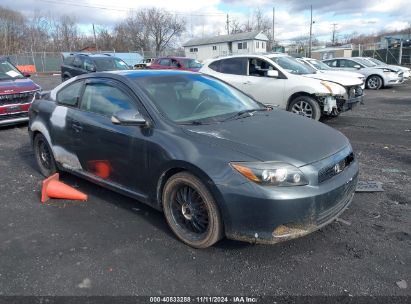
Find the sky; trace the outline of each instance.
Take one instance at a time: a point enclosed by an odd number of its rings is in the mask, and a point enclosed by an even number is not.
[[[21,12],[29,17],[35,11],[39,11],[56,16],[63,14],[68,14],[75,17],[82,31],[87,34],[91,34],[93,22],[96,26],[111,27],[125,18],[130,10],[151,7],[163,8],[185,19],[187,24],[187,33],[181,38],[182,42],[192,37],[197,38],[222,34],[226,34],[226,19],[228,14],[230,20],[235,20],[241,23],[251,20],[253,11],[258,8],[272,21],[273,7],[275,8],[275,39],[281,41],[288,41],[301,36],[307,36],[309,32],[310,16],[310,3],[313,8],[313,36],[321,40],[331,40],[333,24],[335,24],[340,38],[355,31],[360,34],[369,34],[376,33],[382,30],[402,30],[411,26],[411,0],[290,0],[153,0],[147,1],[135,0],[1,0],[1,5]]]

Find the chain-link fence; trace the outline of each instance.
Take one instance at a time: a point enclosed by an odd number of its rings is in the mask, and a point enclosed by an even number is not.
[[[30,52],[26,53],[12,54],[7,56],[12,63],[17,66],[20,70],[32,73],[46,72],[47,73],[60,72],[60,68],[63,62],[64,57],[71,52]],[[154,58],[162,56],[184,56],[184,50],[168,50],[160,52],[159,56],[156,56],[156,51],[148,51],[143,50],[139,51],[122,52],[108,51],[102,51],[94,52],[92,54],[99,53],[109,54],[120,58],[131,66],[139,62],[144,58]],[[86,51],[81,53],[87,53]]]

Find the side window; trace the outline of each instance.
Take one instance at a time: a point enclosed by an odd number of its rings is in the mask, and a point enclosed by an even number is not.
[[[84,69],[89,70],[91,71],[94,67],[95,70],[95,67],[93,63],[90,59],[88,59],[88,58],[84,60],[84,64],[83,65]]]
[[[171,61],[171,65],[169,66],[174,67],[178,67],[178,62],[176,60],[172,59]]]
[[[264,77],[267,75],[267,71],[270,70],[274,70],[273,66],[266,61],[261,59],[255,58],[250,58],[249,60],[249,64],[248,68],[249,72],[248,76]]]
[[[92,83],[86,85],[82,98],[80,109],[110,117],[115,113],[121,110],[137,109],[133,102],[128,95],[121,90],[116,87],[103,83]]]
[[[60,104],[70,106],[75,106],[77,105],[83,83],[83,81],[78,81],[73,83],[72,83],[62,88],[57,94],[57,102]]]
[[[337,60],[333,60],[331,61],[324,62],[329,66],[332,67],[338,67],[337,62]]]
[[[170,59],[160,59],[159,61],[159,65],[166,66],[170,66]]]
[[[355,64],[356,65],[358,64],[354,61],[350,60],[345,60],[346,62],[346,67],[354,68]]]
[[[82,61],[80,57],[75,57],[73,62],[73,66],[76,67],[77,67],[81,68],[82,66]]]
[[[246,57],[241,57],[237,58],[233,58],[225,59],[221,60],[220,67],[220,71],[221,73],[238,75],[247,75],[247,63],[248,61]]]
[[[218,61],[215,61],[210,64],[209,65],[208,67],[213,70],[219,72],[220,72],[220,64],[221,60],[216,60]]]

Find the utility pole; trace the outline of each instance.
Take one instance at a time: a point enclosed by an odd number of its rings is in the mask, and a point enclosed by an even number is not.
[[[312,16],[312,5],[310,5],[310,25],[309,42],[309,52],[308,57],[312,58],[311,57],[312,41],[312,27],[313,23]]]
[[[272,25],[272,50],[275,44],[275,8],[273,7]]]
[[[98,51],[97,41],[96,36],[94,22],[92,25],[93,30],[94,40],[96,51]]]
[[[226,22],[227,32],[228,36],[230,33],[229,23],[230,23],[229,19],[229,15],[227,13],[227,21]]]
[[[336,28],[338,24],[337,23],[333,23],[332,26],[333,26],[332,37],[332,45],[336,44],[335,43],[336,37]]]

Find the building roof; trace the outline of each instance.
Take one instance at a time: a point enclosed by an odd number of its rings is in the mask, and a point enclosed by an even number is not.
[[[188,46],[193,46],[213,44],[220,43],[237,41],[246,40],[259,40],[268,41],[268,40],[267,36],[260,31],[253,31],[251,32],[246,32],[228,35],[222,35],[205,38],[195,38],[190,40],[186,42],[183,46],[187,47]]]

